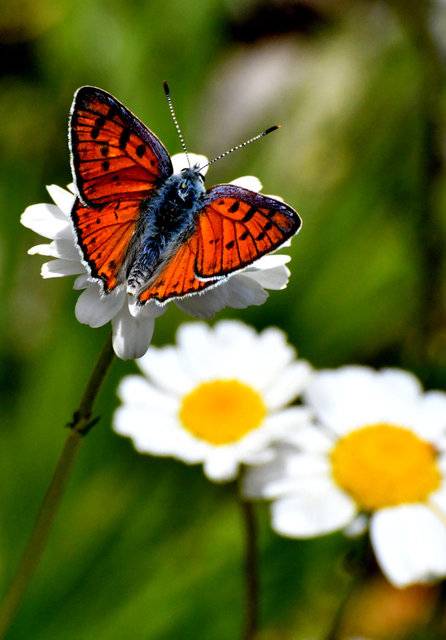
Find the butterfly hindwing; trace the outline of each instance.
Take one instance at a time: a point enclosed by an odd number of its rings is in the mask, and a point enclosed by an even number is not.
[[[297,213],[286,204],[274,199],[230,184],[216,186],[208,191],[206,202],[198,218],[197,225],[198,242],[195,271],[198,278],[211,278],[228,275],[247,266],[262,256],[276,249],[300,229],[301,221]]]
[[[195,274],[195,266],[198,236],[195,233],[191,238],[179,246],[179,247],[166,263],[148,287],[141,292],[138,297],[139,304],[143,304],[151,299],[155,299],[162,303],[172,298],[181,297],[198,292],[215,283],[210,281],[203,281],[198,279]]]
[[[80,88],[75,94],[70,116],[69,135],[73,172],[79,196],[86,205],[96,206],[124,197],[134,197],[145,198],[163,180],[172,174],[172,164],[167,151],[158,138],[135,116],[110,94],[98,88],[85,86]]]
[[[102,205],[100,208],[85,206],[77,198],[74,204],[71,215],[75,227],[78,243],[85,260],[89,267],[92,277],[101,281],[105,292],[109,292],[117,286],[119,273],[124,262],[131,241],[135,232],[139,216],[140,199],[122,199]]]

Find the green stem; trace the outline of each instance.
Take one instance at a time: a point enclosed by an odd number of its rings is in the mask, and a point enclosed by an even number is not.
[[[0,606],[0,640],[4,638],[19,608],[31,580],[38,566],[47,544],[49,536],[59,508],[69,476],[83,437],[95,423],[91,418],[94,401],[114,356],[111,334],[102,350],[96,365],[90,377],[72,421],[69,425],[70,432],[66,439],[54,473],[42,503],[32,532],[21,559],[19,566],[10,586]]]
[[[353,597],[364,584],[371,575],[373,575],[376,569],[376,564],[368,533],[361,538],[357,540],[355,545],[347,555],[345,559],[345,569],[348,575],[348,582],[343,593],[329,627],[324,637],[324,640],[340,640],[346,611],[350,604]]]
[[[350,584],[347,587],[340,602],[339,603],[328,630],[323,640],[340,640],[340,634],[344,620],[345,612],[350,602],[351,598],[357,587],[359,582],[358,578],[351,578]]]
[[[257,563],[257,531],[254,507],[252,503],[245,501],[240,495],[239,499],[244,527],[245,541],[244,565],[245,579],[245,615],[243,636],[244,640],[254,640],[258,630],[259,588],[259,583]]]

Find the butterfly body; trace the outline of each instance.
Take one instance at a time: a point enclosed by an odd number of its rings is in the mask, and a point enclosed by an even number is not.
[[[78,246],[91,278],[100,285],[103,294],[107,295],[119,286],[126,286],[128,292],[136,296],[139,306],[152,300],[161,305],[174,299],[196,294],[225,281],[228,276],[247,267],[262,256],[278,248],[300,229],[301,221],[297,213],[288,205],[273,198],[230,184],[218,185],[206,190],[199,166],[183,168],[180,173],[174,174],[170,156],[161,141],[135,116],[110,94],[98,88],[85,86],[75,93],[70,115],[69,140],[73,177],[78,195],[70,213]]]
[[[158,188],[155,194],[141,203],[140,220],[126,262],[126,276],[128,293],[137,294],[142,287],[148,284],[153,277],[176,251],[193,233],[196,223],[196,219],[203,204],[206,192],[203,176],[199,173],[198,166],[190,169],[183,169],[181,173],[172,175],[162,184]]]

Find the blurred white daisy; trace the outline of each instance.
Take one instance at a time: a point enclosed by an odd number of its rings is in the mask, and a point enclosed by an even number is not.
[[[202,323],[185,324],[177,331],[177,345],[157,349],[153,347],[137,363],[143,374],[124,377],[119,388],[119,395],[123,404],[114,415],[114,429],[120,434],[130,437],[139,452],[160,456],[171,456],[190,464],[203,462],[205,475],[215,481],[229,481],[237,476],[239,465],[264,462],[272,457],[271,443],[308,421],[308,411],[301,407],[286,406],[297,398],[307,383],[310,375],[310,367],[305,361],[297,360],[294,349],[286,343],[286,336],[276,328],[269,328],[258,334],[250,327],[236,321],[221,321],[211,328]]]
[[[127,293],[125,285],[121,285],[108,295],[102,295],[98,283],[91,280],[86,268],[82,262],[80,252],[77,246],[70,216],[75,197],[74,193],[53,185],[48,187],[48,191],[55,204],[38,204],[27,207],[21,218],[22,225],[53,241],[49,244],[43,244],[32,247],[28,253],[48,256],[52,259],[42,265],[41,274],[43,278],[53,278],[67,276],[77,276],[74,285],[75,290],[83,290],[76,303],[75,312],[78,321],[96,329],[111,321],[113,332],[113,344],[116,354],[123,359],[130,359],[142,356],[146,351],[153,335],[155,318],[163,314],[167,307],[152,302],[147,304],[135,314],[135,298]],[[173,302],[186,313],[197,317],[208,318],[225,307],[240,308],[263,304],[268,296],[267,289],[278,290],[286,287],[290,273],[286,265],[291,257],[284,255],[266,255],[242,271],[231,276],[219,286]],[[261,182],[253,176],[244,176],[232,182],[254,191],[261,191]],[[174,172],[179,172],[187,163],[184,154],[177,154],[172,157]],[[208,161],[204,155],[189,154],[190,162],[202,164]]]
[[[446,393],[435,391],[424,393],[415,377],[406,371],[387,369],[378,372],[365,367],[345,367],[338,370],[324,371],[314,375],[305,392],[306,405],[314,414],[318,424],[304,427],[287,437],[288,446],[282,445],[274,462],[249,470],[245,478],[244,492],[246,496],[272,498],[272,522],[274,530],[285,536],[300,538],[312,537],[341,529],[351,534],[357,534],[369,524],[371,540],[378,562],[389,581],[400,588],[413,583],[429,582],[446,575],[446,459],[444,451],[446,442]]]

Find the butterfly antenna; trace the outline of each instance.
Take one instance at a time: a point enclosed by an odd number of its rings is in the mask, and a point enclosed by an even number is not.
[[[259,134],[231,148],[220,154],[204,165],[199,168],[200,172],[204,168],[211,165],[235,151],[241,149],[258,140],[275,131],[280,128],[280,125],[274,125],[265,130]]]
[[[163,83],[163,87],[172,119],[179,137],[181,146],[186,156],[189,168],[191,168],[190,160],[184,138],[176,116],[168,84],[165,80]]]

